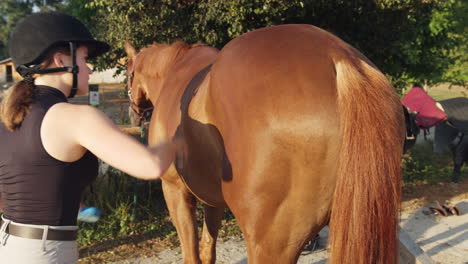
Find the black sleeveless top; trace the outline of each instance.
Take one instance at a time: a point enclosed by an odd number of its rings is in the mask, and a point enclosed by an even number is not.
[[[30,111],[26,116],[20,128],[12,132],[8,131],[0,121],[0,189],[4,207],[4,217],[15,222],[27,224],[60,226],[69,225],[76,225],[81,195],[86,186],[97,177],[98,169],[98,162],[96,157],[88,150],[80,160],[71,163],[59,161],[48,154],[42,144],[40,133],[42,121],[48,109],[56,103],[67,102],[67,99],[62,92],[55,88],[44,86],[37,86]]]

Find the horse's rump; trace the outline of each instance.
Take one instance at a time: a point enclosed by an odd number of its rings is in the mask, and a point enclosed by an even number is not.
[[[264,223],[244,228],[247,237],[264,236],[264,230],[274,230],[275,219],[283,209],[276,208],[281,204],[289,204],[291,210],[287,210],[291,219],[302,219],[290,223],[298,233],[302,225],[304,234],[294,233],[295,239],[301,241],[317,230],[308,228],[323,226],[331,205],[332,195],[335,194],[333,231],[336,262],[353,259],[359,261],[365,259],[394,261],[397,247],[396,233],[399,196],[399,158],[403,149],[402,141],[404,137],[401,106],[395,91],[391,85],[367,58],[334,36],[314,27],[306,25],[287,25],[267,28],[248,33],[232,41],[222,49],[212,69],[210,95],[213,112],[213,123],[220,131],[225,143],[227,156],[232,165],[233,182],[223,182],[223,190],[226,201],[236,214],[241,225],[248,221],[242,220],[257,214],[263,214]],[[256,198],[273,193],[267,200],[256,204]],[[306,208],[313,208],[317,210],[314,215],[308,213]],[[359,207],[359,215],[348,210]],[[339,182],[339,191],[335,192],[335,181]],[[368,204],[375,204],[371,211]],[[350,214],[354,220],[349,222]]]

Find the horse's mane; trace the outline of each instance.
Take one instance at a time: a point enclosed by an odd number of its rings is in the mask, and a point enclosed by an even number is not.
[[[169,70],[171,65],[176,61],[178,57],[184,54],[192,48],[206,45],[202,44],[198,44],[190,45],[182,41],[177,41],[172,44],[162,44],[154,42],[154,43],[142,49],[138,55],[138,57],[141,57],[139,61],[135,66],[136,70],[147,76],[160,79],[166,76]]]

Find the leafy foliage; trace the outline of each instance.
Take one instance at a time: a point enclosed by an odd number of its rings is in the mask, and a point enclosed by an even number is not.
[[[96,10],[98,19],[99,30],[98,34],[99,38],[112,44],[112,48],[110,52],[101,57],[96,65],[98,69],[104,69],[110,67],[118,66],[123,70],[123,65],[119,64],[121,58],[125,57],[124,48],[124,41],[129,38],[136,47],[142,47],[154,41],[165,42],[179,38],[189,41],[193,41],[189,34],[187,34],[191,11],[194,4],[168,0],[156,1],[148,1],[130,0],[126,1],[114,0],[93,0],[86,7]],[[180,37],[185,35],[185,39]]]
[[[400,88],[411,82],[423,82],[428,85],[443,82],[466,85],[468,78],[467,27],[468,2],[456,0],[439,1],[431,0],[358,0],[354,1],[332,0],[293,0],[289,1],[271,0],[124,0],[3,0],[0,6],[0,57],[6,57],[5,49],[9,31],[18,19],[34,11],[43,10],[60,10],[78,17],[89,26],[98,38],[109,42],[112,46],[112,50],[94,62],[97,70],[117,67],[124,71],[124,41],[128,39],[139,49],[155,41],[169,43],[179,39],[191,43],[202,42],[220,49],[230,40],[244,33],[261,27],[289,23],[304,23],[318,26],[335,34],[361,51],[375,63],[390,78],[394,85]]]
[[[234,1],[226,1],[208,0],[206,1],[200,1],[193,15],[195,22],[193,26],[193,30],[196,35],[196,39],[215,47],[221,48],[230,40],[244,33],[260,28],[273,25],[284,24],[294,10],[298,11],[301,5],[301,1],[281,1],[277,0],[265,1],[238,0]]]
[[[7,50],[9,34],[18,20],[31,13],[33,5],[32,1],[5,0],[0,1],[0,59],[6,58],[9,55]]]
[[[101,37],[113,45],[113,51],[97,62],[101,69],[115,65],[124,57],[123,44],[125,39],[129,39],[138,47],[142,47],[154,41],[169,43],[179,38],[189,43],[202,42],[220,49],[230,40],[246,32],[262,27],[287,23],[301,23],[312,24],[330,31],[360,50],[388,75],[396,86],[403,87],[409,82],[422,81],[429,84],[447,81],[454,83],[463,83],[464,74],[460,71],[467,62],[459,57],[464,54],[461,49],[466,46],[466,39],[462,33],[466,28],[466,14],[460,11],[466,9],[467,4],[462,1],[425,1],[417,0],[377,1],[359,0],[355,1],[325,0],[316,1],[308,0],[301,1],[259,0],[203,0],[199,1],[143,0],[120,1],[116,0],[92,0],[87,7],[96,9],[101,19]],[[458,70],[454,70],[449,74],[452,65],[458,65]]]
[[[466,47],[466,37],[463,37],[463,28],[462,23],[465,23],[465,31],[466,29],[466,14],[459,13],[459,9],[468,7],[466,3],[462,4],[463,1],[452,1],[432,1],[423,8],[428,9],[421,13],[412,13],[410,19],[416,26],[413,31],[414,36],[413,41],[404,46],[402,50],[403,54],[408,58],[406,67],[404,71],[411,78],[418,81],[423,81],[427,84],[432,84],[446,81],[462,85],[468,81],[468,75],[451,76],[446,74],[453,65],[461,62],[457,51],[462,47]]]
[[[45,12],[47,11],[70,10],[70,7],[74,9],[80,9],[79,2],[83,2],[87,0],[2,0],[0,3],[0,59],[8,57],[7,47],[8,43],[9,35],[17,22],[24,17],[34,12],[42,11]],[[78,13],[73,13],[81,18],[82,16]]]
[[[468,33],[468,21],[467,17],[468,11],[468,6],[467,1],[455,1],[453,0],[451,5],[448,6],[441,15],[442,17],[442,21],[451,26],[447,30],[450,37],[454,43],[453,48],[448,50],[446,53],[449,58],[452,59],[453,63],[443,75],[443,80],[451,80],[451,83],[457,84],[466,87],[468,86]]]

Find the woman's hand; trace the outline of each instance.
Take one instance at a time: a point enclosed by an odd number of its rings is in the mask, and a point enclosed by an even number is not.
[[[159,175],[155,175],[155,179],[159,178],[166,172],[169,167],[175,160],[177,154],[177,158],[180,162],[186,159],[186,152],[187,147],[184,141],[179,139],[175,139],[174,141],[166,141],[159,144],[155,146],[148,147],[155,157],[158,163],[160,170]]]

